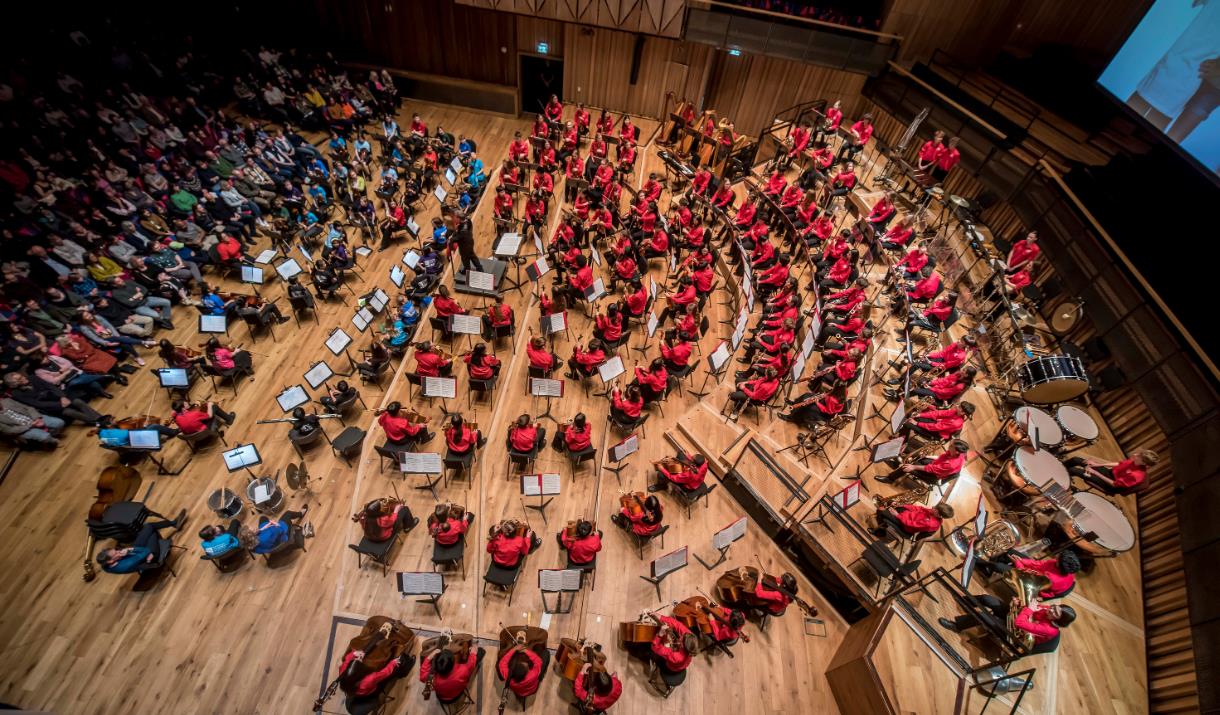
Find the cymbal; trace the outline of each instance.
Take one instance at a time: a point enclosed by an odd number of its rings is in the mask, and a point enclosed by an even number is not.
[[[950,195],[948,200],[952,203],[961,208],[969,208],[971,204],[970,200],[960,196],[954,195]]]

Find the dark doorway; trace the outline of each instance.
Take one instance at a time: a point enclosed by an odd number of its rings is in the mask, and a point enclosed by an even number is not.
[[[542,113],[544,108],[552,94],[563,98],[563,61],[546,57],[521,54],[520,59],[519,85],[521,102],[520,109],[521,114],[534,115]]]

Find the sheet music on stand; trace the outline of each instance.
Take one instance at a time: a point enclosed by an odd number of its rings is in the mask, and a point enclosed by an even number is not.
[[[562,479],[559,473],[543,473],[522,475],[520,485],[522,496],[530,497],[547,496],[556,496],[560,494]]]
[[[251,444],[239,445],[222,453],[222,457],[229,472],[233,472],[245,468],[257,465],[261,463],[261,457],[255,445]]]
[[[255,263],[265,265],[270,264],[278,252],[276,249],[264,249],[254,260]]]
[[[549,335],[565,331],[567,327],[566,314],[566,310],[561,312],[552,314],[548,316],[542,316],[540,319],[540,331],[545,335]]]
[[[220,334],[227,333],[227,319],[225,315],[213,316],[215,315],[199,315],[199,333]]]
[[[455,172],[459,172],[459,173],[463,170],[463,166],[461,160],[459,156],[455,156],[450,163],[449,167]]]
[[[413,237],[418,237],[420,227],[413,214],[408,216],[406,225],[409,232]]]
[[[654,277],[650,276],[649,278],[650,282],[650,286],[649,290],[650,296],[654,301],[657,294],[658,287]]]
[[[584,296],[589,303],[595,302],[606,294],[605,288],[603,280],[600,277],[595,279],[591,285],[584,291]]]
[[[443,398],[451,399],[456,397],[456,379],[449,377],[434,377],[428,376],[424,378],[423,393],[424,397]]]
[[[451,187],[456,183],[457,179],[456,174],[452,168],[445,168],[444,174],[446,181]]]
[[[791,379],[794,383],[800,380],[806,367],[806,360],[804,354],[798,354],[796,359],[793,364],[791,374]]]
[[[743,516],[713,535],[713,547],[718,550],[722,550],[728,547],[732,543],[745,536],[748,522],[748,518]]]
[[[344,353],[345,349],[352,343],[352,338],[340,328],[335,328],[327,338],[325,344],[328,349],[333,354],[337,356]]]
[[[564,382],[562,379],[540,378],[530,377],[529,382],[530,392],[531,396],[540,397],[561,398],[564,393]]]
[[[397,572],[398,590],[403,598],[414,596],[439,596],[443,594],[444,590],[443,573],[430,571],[422,572]]]
[[[144,449],[152,451],[159,451],[161,447],[161,434],[154,430],[130,430],[128,433],[128,443],[131,448],[138,449]]]
[[[891,416],[890,423],[892,433],[897,434],[906,416],[905,402],[900,400],[894,412]]]
[[[187,388],[190,384],[187,370],[183,368],[162,368],[153,370],[158,375],[159,386],[163,388]]]
[[[497,242],[493,250],[493,255],[500,257],[511,257],[516,256],[520,248],[522,238],[520,234],[516,232],[505,232]]]
[[[300,384],[289,387],[277,395],[276,399],[281,409],[285,413],[289,413],[295,408],[308,403],[310,399],[309,395]]]
[[[401,289],[403,286],[405,278],[405,272],[397,265],[392,265],[390,271],[390,278],[392,282],[396,287]]]
[[[443,204],[448,194],[447,190],[443,187],[439,185],[434,188],[433,194],[439,203]]]
[[[440,474],[443,470],[443,462],[440,454],[433,452],[403,452],[398,454],[400,459],[400,471],[406,474]]]
[[[402,263],[413,270],[415,270],[421,257],[420,254],[413,249],[409,249],[403,254]]]
[[[639,440],[637,434],[631,434],[619,443],[612,446],[608,450],[610,460],[614,462],[621,462],[631,455],[637,452],[639,448]]]
[[[451,316],[451,331],[456,334],[479,335],[482,330],[482,321],[480,317],[463,314],[456,314]]]
[[[603,261],[599,251],[594,247],[590,249],[591,251],[591,256],[593,264],[600,267],[602,265]]]
[[[875,463],[883,462],[890,459],[896,459],[901,455],[905,441],[905,437],[899,436],[878,444],[874,447],[870,462]]]
[[[366,246],[360,246],[355,249],[354,253],[361,257],[366,257],[372,255],[373,251],[370,247]]]
[[[466,275],[468,287],[478,290],[487,291],[495,291],[495,277],[493,274],[479,271],[469,270]]]
[[[369,304],[375,312],[379,313],[384,310],[389,300],[389,296],[380,288],[376,288],[373,294],[369,299]]]
[[[363,333],[372,321],[374,316],[367,308],[360,308],[353,316],[351,320],[352,324],[356,327],[359,332]]]
[[[544,257],[540,257],[532,263],[526,266],[526,274],[529,279],[536,283],[543,276],[550,272],[551,269]]]
[[[241,267],[241,274],[240,279],[242,283],[257,285],[262,285],[264,282],[264,277],[263,270],[256,266],[252,266],[244,263]]]
[[[686,566],[688,562],[688,554],[689,550],[686,545],[674,551],[659,557],[649,564],[652,578],[657,579],[661,578],[668,574],[680,569]]]
[[[315,261],[311,254],[303,243],[298,243],[298,249],[302,256],[306,261],[308,265],[313,265]]]
[[[295,258],[287,258],[286,260],[276,265],[275,269],[277,273],[282,279],[287,280],[293,276],[301,274],[303,270]]]
[[[625,368],[621,356],[616,356],[598,365],[598,372],[604,384],[608,384],[617,377],[625,372]]]
[[[726,363],[730,360],[732,353],[729,348],[727,341],[721,341],[713,352],[709,354],[708,359],[711,373],[719,373]]]
[[[817,332],[812,328],[807,331],[802,343],[800,354],[802,358],[807,360],[816,346]]]
[[[739,348],[747,330],[750,311],[746,308],[742,308],[739,314],[735,328],[731,338],[733,350],[735,351]]]
[[[810,324],[809,333],[812,337],[812,340],[816,341],[820,336],[823,325],[820,313],[814,313],[811,317]]]
[[[652,309],[650,309],[646,325],[647,335],[650,339],[654,336],[659,324],[658,318],[657,317]]]
[[[842,510],[845,511],[860,501],[861,489],[861,482],[857,479],[848,484],[845,488],[831,497],[834,504]]]
[[[580,569],[538,569],[539,591],[552,593],[561,592],[576,592],[581,589],[582,573]]]
[[[312,389],[317,389],[323,385],[334,373],[327,363],[320,361],[313,365],[304,373],[303,377]]]

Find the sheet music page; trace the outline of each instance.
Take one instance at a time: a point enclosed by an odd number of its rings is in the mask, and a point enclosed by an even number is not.
[[[451,330],[455,333],[474,335],[479,335],[482,331],[482,322],[480,317],[463,314],[456,314],[452,316]]]
[[[530,378],[531,396],[559,398],[563,396],[563,381],[559,379],[541,378]]]
[[[906,415],[904,402],[900,401],[895,411],[891,417],[891,429],[893,433],[897,433]]]
[[[325,343],[326,347],[335,355],[341,354],[349,346],[353,339],[341,329],[336,328],[334,332],[328,337]]]
[[[255,263],[262,264],[269,264],[273,258],[277,255],[277,250],[273,249],[264,249],[255,259]]]
[[[276,399],[284,413],[290,412],[296,407],[308,403],[310,399],[308,394],[300,384],[288,388],[279,394]]]
[[[502,235],[496,247],[495,254],[503,256],[515,256],[520,248],[522,238],[520,234],[515,232],[510,232]]]
[[[421,474],[440,474],[443,469],[441,454],[430,452],[425,453],[415,452],[402,452],[400,456],[400,471],[404,473]]]
[[[557,473],[544,473],[541,475],[542,483],[542,495],[549,496],[559,495],[561,491],[561,486],[562,482],[561,475]]]
[[[715,350],[709,356],[709,361],[713,372],[719,372],[732,356],[727,342],[721,341]]]
[[[290,258],[275,266],[275,269],[282,279],[286,280],[304,271],[295,259]]]
[[[685,546],[673,552],[657,558],[653,563],[653,568],[654,578],[658,578],[666,574],[683,567],[687,564],[688,547]]]
[[[742,538],[745,534],[748,521],[747,517],[742,517],[720,531],[715,533],[713,539],[713,545],[717,550],[721,550],[738,539]]]
[[[326,362],[319,362],[313,366],[304,374],[304,378],[312,389],[316,389],[327,381],[334,373]]]
[[[625,370],[621,356],[616,356],[598,366],[598,371],[603,383],[608,383],[625,372]]]
[[[443,573],[429,572],[398,572],[399,590],[404,596],[419,595],[439,596],[443,594],[444,587],[443,582]]]
[[[424,377],[424,396],[429,397],[452,398],[456,397],[456,379],[444,377]]]
[[[901,435],[876,446],[872,460],[872,464],[899,457],[901,454],[905,440]]]
[[[495,279],[494,274],[472,270],[467,273],[467,285],[473,289],[487,291],[494,291]]]
[[[521,475],[520,487],[522,496],[531,497],[542,496],[541,479],[541,475],[536,474]]]

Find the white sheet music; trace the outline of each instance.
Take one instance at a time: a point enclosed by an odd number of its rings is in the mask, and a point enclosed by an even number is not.
[[[201,333],[223,333],[227,332],[227,321],[226,316],[222,315],[217,316],[207,315],[200,315],[199,329]]]
[[[303,376],[312,389],[316,389],[325,383],[334,373],[327,363],[323,362],[319,362],[310,368]]]
[[[681,568],[687,564],[688,552],[688,547],[684,546],[679,549],[658,558],[652,562],[652,570],[653,578],[657,578]]]
[[[278,254],[277,250],[273,249],[264,249],[255,259],[255,263],[262,264],[269,264],[273,258]]]
[[[593,264],[597,266],[601,266],[603,262],[599,251],[595,248],[591,248],[591,255]]]
[[[650,287],[649,291],[650,293],[650,297],[655,298],[657,294],[658,286],[654,278],[650,276]]]
[[[377,288],[369,299],[369,304],[373,309],[375,311],[379,313],[386,307],[389,297],[382,289]]]
[[[617,377],[625,372],[625,368],[621,356],[615,356],[598,366],[598,371],[604,384],[609,383]]]
[[[275,266],[276,273],[283,279],[286,280],[303,272],[302,268],[294,258],[290,258]]]
[[[553,314],[549,316],[543,316],[540,320],[540,324],[542,332],[547,335],[565,331],[567,326],[566,319],[566,311]]]
[[[709,356],[709,363],[713,372],[719,372],[732,356],[732,353],[726,341],[721,341],[715,350]]]
[[[462,172],[463,168],[461,161],[459,157],[455,156],[449,165],[451,169],[455,172]]]
[[[241,282],[246,283],[260,285],[264,282],[263,271],[260,267],[243,264],[241,267]]]
[[[846,487],[832,497],[834,501],[841,509],[846,510],[860,501],[861,485],[860,480],[855,480]]]
[[[400,460],[400,472],[415,474],[440,474],[443,470],[441,454],[430,452],[426,453],[412,452],[404,452],[399,454]]]
[[[715,533],[713,537],[713,547],[718,550],[722,549],[745,535],[748,522],[747,517],[741,517],[730,525]]]
[[[447,182],[451,187],[456,183],[457,177],[453,169],[451,168],[446,168],[444,175]]]
[[[447,377],[429,377],[424,377],[423,393],[425,397],[454,398],[456,395],[456,379]]]
[[[557,473],[545,473],[541,474],[530,474],[521,476],[521,492],[523,496],[555,496],[560,494],[562,481],[561,475]]]
[[[346,332],[337,327],[328,337],[325,343],[326,347],[335,355],[341,355],[353,340]]]
[[[596,278],[592,284],[584,293],[587,301],[591,303],[595,301],[606,294],[604,283],[601,278]]]
[[[372,254],[372,249],[367,246],[360,246],[355,249],[354,253],[361,257],[366,257]]]
[[[620,462],[636,452],[639,447],[639,440],[637,435],[632,434],[618,444],[611,447],[609,453],[611,461]]]
[[[801,378],[806,366],[806,360],[804,355],[798,354],[797,358],[792,366],[791,379],[794,382]]]
[[[456,314],[451,317],[451,329],[454,333],[474,335],[479,335],[482,330],[482,322],[480,317],[462,314]]]
[[[351,320],[352,324],[356,327],[358,331],[363,332],[366,330],[373,319],[373,314],[366,308],[362,308],[354,314]]]
[[[420,259],[420,254],[413,249],[406,251],[401,262],[413,270],[414,271]]]
[[[226,466],[229,471],[235,471],[244,467],[255,466],[261,462],[261,458],[256,447],[252,444],[240,445],[233,449],[223,452],[222,456]]]
[[[433,194],[436,198],[438,202],[443,204],[448,193],[446,189],[439,185],[435,187]]]
[[[128,432],[128,438],[130,447],[140,449],[159,450],[161,446],[161,434],[154,430],[132,430]]]
[[[398,572],[398,587],[401,595],[405,597],[422,595],[427,596],[441,596],[444,591],[443,573],[427,571],[425,572]]]
[[[189,387],[189,378],[186,370],[181,368],[164,368],[156,370],[161,388],[162,387],[168,388],[173,387]]]
[[[647,335],[650,339],[655,335],[659,322],[657,317],[654,312],[650,309],[648,318],[646,324]]]
[[[534,239],[534,244],[537,250],[538,254],[542,255],[545,254],[545,249],[542,241],[539,236],[535,235]]]
[[[820,335],[823,325],[820,313],[815,313],[811,318],[809,332],[812,340],[816,341]]]
[[[253,497],[255,504],[262,504],[269,500],[271,495],[270,490],[265,483],[260,482],[254,486]]]
[[[309,402],[310,398],[308,394],[302,386],[298,384],[288,388],[278,394],[276,398],[282,411],[286,413],[291,411],[295,408]]]
[[[564,382],[560,379],[538,378],[530,377],[530,395],[540,397],[549,397],[558,398],[563,396]]]
[[[390,278],[394,285],[399,288],[403,287],[405,276],[405,272],[397,265],[393,265],[390,270]]]
[[[467,272],[467,284],[471,289],[487,291],[491,291],[495,290],[495,276],[489,273],[471,270]]]
[[[740,313],[733,333],[731,337],[731,342],[734,352],[739,347],[745,335],[748,323],[749,315],[749,309],[743,308]]]
[[[892,432],[896,434],[899,430],[906,415],[905,406],[904,402],[900,401],[891,418],[890,424]]]
[[[521,234],[514,232],[510,232],[502,235],[494,251],[495,255],[500,256],[515,256],[519,250],[522,240]]]
[[[406,223],[408,231],[410,232],[412,236],[417,236],[419,232],[419,225],[415,219],[414,215],[412,215],[407,218],[407,223]]]
[[[565,569],[561,570],[551,569],[539,569],[539,587],[541,592],[571,592],[580,590],[581,580],[581,571],[577,569]]]
[[[874,451],[872,462],[875,463],[895,458],[901,455],[905,438],[900,436],[877,445]]]
[[[815,348],[817,336],[817,331],[812,328],[807,331],[802,343],[800,355],[807,360]]]
[[[532,281],[537,282],[543,276],[550,272],[551,269],[544,257],[540,257],[526,268],[526,273],[528,278]]]
[[[298,249],[302,256],[308,264],[312,265],[315,262],[311,254],[307,249],[304,244],[298,244]]]

